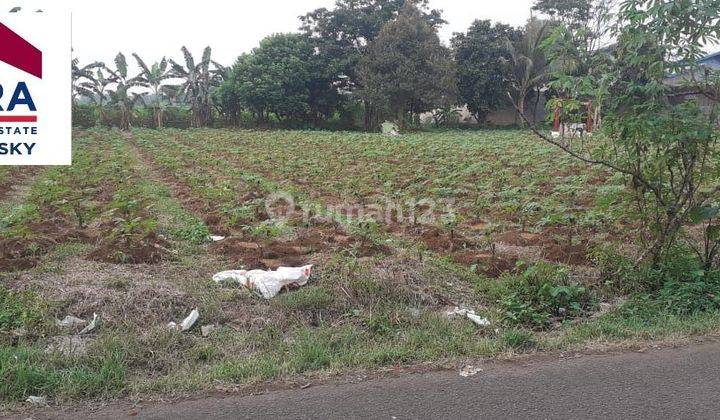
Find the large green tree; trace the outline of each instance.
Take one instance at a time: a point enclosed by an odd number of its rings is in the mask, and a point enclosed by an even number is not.
[[[228,99],[235,94],[240,101],[252,111],[259,122],[266,122],[270,114],[274,114],[280,120],[310,120],[316,122],[322,118],[332,115],[338,102],[338,90],[333,84],[326,66],[304,34],[275,34],[262,40],[259,46],[250,53],[240,57],[232,70],[232,86],[226,84],[223,88]]]
[[[507,40],[513,43],[520,39],[520,32],[505,24],[493,24],[488,20],[476,20],[471,26],[466,33],[456,33],[451,42],[457,67],[457,85],[460,98],[479,122],[483,123],[487,115],[494,110],[509,105],[507,94],[511,87],[510,82],[512,67],[510,63],[511,55],[507,48]]]
[[[396,118],[401,130],[405,125],[407,114],[416,114],[434,109],[455,100],[454,68],[449,50],[441,44],[435,29],[411,2],[406,2],[395,21],[389,22],[383,27],[375,41],[370,44],[368,52],[361,64],[360,79],[363,86],[362,95],[367,101]]]
[[[548,42],[549,50],[549,56],[553,58],[557,67],[563,67],[560,71],[582,75],[590,73],[595,69],[592,64],[596,53],[606,47],[612,37],[611,32],[615,18],[614,13],[619,0],[537,0],[533,8],[550,19],[556,22],[552,42]]]
[[[361,87],[359,69],[361,58],[366,54],[368,47],[376,38],[385,24],[395,19],[406,0],[336,0],[334,9],[323,8],[317,9],[301,17],[302,24],[301,28],[307,36],[325,65],[325,69],[332,79],[333,83],[345,92],[356,93]],[[414,3],[419,9],[424,19],[433,27],[437,27],[444,23],[440,11],[428,9],[428,0],[419,0]],[[369,130],[375,121],[373,108],[369,103],[365,103],[365,127]]]

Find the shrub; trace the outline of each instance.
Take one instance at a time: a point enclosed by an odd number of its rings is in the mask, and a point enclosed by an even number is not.
[[[0,335],[19,328],[24,328],[29,331],[41,325],[46,317],[47,308],[43,300],[33,293],[24,291],[16,291],[0,286]]]
[[[591,306],[591,298],[588,290],[585,286],[569,283],[568,271],[564,268],[544,263],[538,263],[517,276],[507,277],[505,285],[498,290],[499,296],[498,302],[503,310],[503,319],[510,324],[522,324],[534,326],[546,326],[551,319],[565,319],[577,317]]]
[[[96,117],[95,108],[91,105],[82,105],[78,104],[73,106],[72,113],[72,125],[75,127],[86,128],[90,128],[95,126],[96,122]]]

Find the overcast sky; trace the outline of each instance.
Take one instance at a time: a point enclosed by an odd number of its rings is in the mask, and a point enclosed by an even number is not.
[[[125,0],[118,2],[104,2],[96,0],[73,0],[68,2],[73,14],[73,46],[75,55],[84,64],[98,59],[110,63],[119,50],[129,55],[135,51],[147,62],[153,62],[164,56],[180,59],[180,46],[185,45],[198,57],[206,45],[213,47],[213,59],[225,65],[231,65],[240,53],[251,51],[262,38],[273,33],[297,31],[299,24],[298,16],[320,7],[332,7],[334,0],[209,0],[193,1]],[[465,31],[474,19],[488,19],[518,26],[522,25],[530,15],[531,0],[430,0],[431,7],[444,10],[443,16],[449,23],[440,29],[441,40],[447,42],[454,32]]]

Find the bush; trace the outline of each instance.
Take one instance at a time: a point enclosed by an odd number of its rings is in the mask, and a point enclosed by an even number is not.
[[[503,285],[496,292],[499,297],[498,302],[502,308],[504,320],[510,324],[521,324],[533,326],[545,326],[553,319],[561,320],[577,317],[592,306],[589,290],[584,286],[570,283],[567,269],[545,263],[538,263],[516,276],[506,277]]]
[[[72,111],[72,124],[74,127],[85,128],[90,128],[95,126],[96,120],[95,108],[91,105],[77,105],[73,106]]]
[[[666,283],[658,293],[657,299],[666,311],[680,315],[689,315],[704,312],[717,311],[720,307],[720,272],[715,271],[708,274],[700,274],[689,282],[673,281]]]
[[[656,291],[636,295],[624,308],[625,311],[634,314],[651,316],[660,312],[684,316],[716,311],[720,311],[720,270],[707,271],[696,269],[679,274],[665,272],[663,276],[665,280],[664,284]]]
[[[31,332],[45,322],[47,310],[47,307],[43,300],[31,292],[16,291],[0,286],[0,336],[18,328],[23,328]]]

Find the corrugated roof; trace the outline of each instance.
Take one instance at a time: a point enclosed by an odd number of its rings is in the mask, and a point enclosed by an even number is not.
[[[715,69],[720,69],[720,51],[719,51],[702,58],[697,62],[700,64]]]

